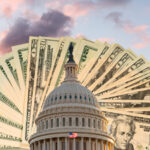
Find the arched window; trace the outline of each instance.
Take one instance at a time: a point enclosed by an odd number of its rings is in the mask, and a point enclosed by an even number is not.
[[[82,118],[82,125],[84,128],[85,124],[85,118]]]
[[[59,127],[59,118],[57,118],[56,121],[56,127]]]
[[[72,96],[70,94],[69,98],[72,99]]]
[[[48,129],[48,120],[46,120],[46,129]]]
[[[51,119],[51,128],[53,128],[53,119]]]
[[[93,122],[93,126],[95,129],[95,122],[96,122],[94,118]]]
[[[44,121],[42,121],[42,129],[44,129]]]
[[[69,121],[69,126],[72,126],[72,118],[70,116]]]
[[[65,118],[63,118],[63,126],[65,126]]]
[[[100,120],[98,120],[98,127],[100,130]]]
[[[75,95],[75,99],[77,99],[77,95]]]
[[[89,117],[88,119],[88,127],[92,126],[91,125],[91,121]]]
[[[67,95],[66,96],[65,94],[64,99],[67,99]]]
[[[75,118],[76,126],[80,125],[79,124],[79,119],[77,118]]]

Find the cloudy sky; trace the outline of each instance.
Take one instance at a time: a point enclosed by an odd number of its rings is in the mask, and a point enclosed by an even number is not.
[[[95,40],[106,41],[110,43],[118,43],[126,49],[131,48],[138,56],[143,55],[150,62],[150,1],[148,0],[4,0],[0,2],[0,55],[3,55],[11,50],[11,46],[28,42],[28,36],[49,36],[56,37],[65,36],[78,37],[83,36],[91,40]]]

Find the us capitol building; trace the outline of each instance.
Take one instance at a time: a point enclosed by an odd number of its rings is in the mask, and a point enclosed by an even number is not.
[[[52,91],[48,96],[44,103],[43,108],[36,120],[37,129],[36,133],[31,136],[29,140],[30,148],[32,150],[114,150],[114,140],[107,132],[107,128],[108,122],[107,120],[101,111],[98,103],[94,95],[85,87],[81,85],[77,78],[77,66],[73,58],[72,52],[73,48],[72,43],[69,49],[70,53],[69,60],[65,66],[66,76],[64,80],[60,86]]]

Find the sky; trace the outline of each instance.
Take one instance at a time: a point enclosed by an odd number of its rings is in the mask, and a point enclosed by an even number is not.
[[[105,41],[111,44],[116,42],[126,49],[130,48],[137,56],[143,55],[146,59],[146,60],[150,61],[150,0],[2,0],[0,2],[0,56],[2,56],[10,51],[12,46],[28,42],[29,36],[41,36],[60,37],[64,36],[79,37],[84,37],[88,39],[93,41],[98,40],[103,42]]]

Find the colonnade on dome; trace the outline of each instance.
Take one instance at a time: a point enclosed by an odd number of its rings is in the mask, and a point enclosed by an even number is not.
[[[63,137],[57,137],[52,138],[47,138],[36,141],[30,144],[30,149],[33,150],[113,150],[113,143],[109,141],[102,139],[91,137],[79,137],[75,138]]]

